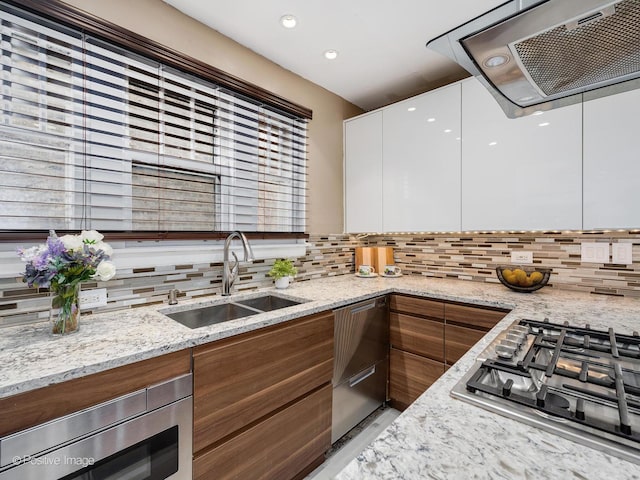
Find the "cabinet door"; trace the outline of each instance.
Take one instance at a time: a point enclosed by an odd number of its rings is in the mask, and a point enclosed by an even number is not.
[[[391,348],[390,353],[389,396],[395,407],[401,409],[405,409],[414,401],[445,372],[444,364],[413,354]]]
[[[194,462],[194,480],[220,480],[243,479],[277,480],[294,478],[309,465],[322,458],[331,445],[331,409],[332,389],[329,384],[264,420],[243,431],[238,435],[196,458]]]
[[[445,316],[447,323],[452,322],[467,325],[474,327],[478,327],[487,331],[494,327],[508,312],[504,311],[496,310],[468,305],[464,305],[445,303]]]
[[[584,110],[584,229],[615,228],[640,228],[640,190],[637,185],[640,174],[640,137],[638,133],[638,113],[640,109],[640,89],[585,102],[583,106]]]
[[[475,79],[462,81],[462,230],[511,230],[582,229],[582,105],[573,105],[517,119],[508,119],[489,92]]]
[[[445,358],[447,365],[452,365],[458,360],[509,312],[502,310],[497,310],[469,305],[465,305],[445,303]]]
[[[382,232],[382,110],[353,119],[344,122],[344,151],[345,227],[345,232]]]
[[[473,346],[486,335],[487,331],[478,330],[455,325],[445,324],[445,355],[447,365],[452,365],[456,362]]]
[[[461,166],[460,153],[461,122],[460,111],[460,84],[458,83],[395,104],[383,109],[383,231],[460,231],[460,170]]]
[[[395,294],[394,294],[392,294],[390,300],[390,309],[397,312],[416,315],[437,320],[444,320],[445,316],[445,305],[443,301]]]
[[[438,361],[444,361],[444,322],[431,320],[393,312],[390,312],[390,340],[393,347],[431,358]]]
[[[195,453],[322,385],[331,381],[333,366],[333,314],[329,312],[289,322],[194,348],[194,451]]]

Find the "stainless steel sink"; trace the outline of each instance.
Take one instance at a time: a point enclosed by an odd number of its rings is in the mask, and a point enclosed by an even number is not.
[[[165,314],[169,317],[187,327],[193,329],[220,323],[252,315],[260,312],[232,303],[223,304],[171,313]]]
[[[245,300],[237,300],[237,304],[257,309],[264,312],[271,311],[291,306],[298,305],[303,302],[296,301],[272,295],[266,295]]]
[[[208,326],[232,320],[288,307],[301,304],[301,301],[296,301],[276,296],[269,294],[262,296],[215,305],[187,310],[171,313],[163,313],[167,316],[185,326],[192,329]]]

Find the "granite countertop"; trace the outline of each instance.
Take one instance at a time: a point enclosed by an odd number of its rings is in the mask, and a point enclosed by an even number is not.
[[[353,274],[293,283],[287,290],[268,289],[231,295],[230,300],[254,297],[266,292],[306,302],[299,305],[193,330],[181,325],[160,313],[225,302],[222,297],[189,301],[176,306],[152,306],[83,317],[80,332],[63,338],[51,338],[47,323],[4,328],[0,337],[0,398],[179,350],[388,293],[395,292],[512,309],[508,315],[430,388],[336,477],[341,480],[392,479],[559,479],[640,479],[640,466],[622,460],[452,398],[448,394],[454,384],[470,369],[477,355],[503,328],[519,318],[541,320],[547,317],[553,322],[588,323],[594,328],[613,328],[622,334],[640,329],[640,300],[558,291],[547,287],[533,294],[514,293],[499,284],[409,276],[394,278],[356,278]]]

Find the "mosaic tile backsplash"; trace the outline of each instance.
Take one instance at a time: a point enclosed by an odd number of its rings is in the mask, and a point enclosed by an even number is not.
[[[510,251],[517,250],[533,252],[534,263],[553,269],[551,280],[545,288],[558,288],[596,294],[640,297],[640,231],[625,232],[569,233],[522,233],[496,234],[378,235],[361,238],[343,234],[313,235],[308,239],[305,256],[296,259],[295,264],[298,269],[297,281],[336,275],[350,274],[354,272],[354,251],[357,246],[394,246],[394,258],[405,274],[498,283],[494,266],[510,263]],[[108,305],[93,310],[97,312],[119,310],[166,302],[169,290],[176,288],[180,290],[179,300],[221,293],[222,263],[204,264],[184,264],[167,267],[154,267],[119,270],[117,276],[105,284],[108,291]],[[0,326],[35,322],[48,319],[49,297],[47,292],[29,288],[18,278],[0,278]],[[599,242],[608,243],[625,242],[633,244],[633,264],[627,265],[582,263],[580,259],[580,242]],[[239,292],[273,285],[272,279],[266,275],[275,260],[258,260],[251,264],[241,264],[240,275],[234,286]],[[92,288],[97,284],[85,283],[82,288]]]
[[[121,310],[152,304],[160,304],[167,301],[169,291],[175,288],[179,290],[178,301],[221,293],[222,263],[208,263],[206,264],[183,264],[167,267],[158,267],[150,266],[146,268],[124,269],[118,268],[116,277],[108,282],[101,282],[100,287],[107,287],[108,302],[107,306],[96,308],[94,312]],[[347,235],[314,235],[308,239],[305,256],[295,259],[295,264],[298,269],[297,281],[350,273],[354,271],[354,250],[358,242]],[[0,278],[0,327],[18,324],[31,323],[48,319],[50,301],[48,292],[44,289],[40,291],[28,287],[18,278]],[[245,291],[273,285],[273,278],[266,276],[276,259],[257,260],[252,263],[241,263],[238,277],[233,287],[235,291]],[[85,282],[82,289],[96,288],[97,283]],[[83,309],[83,315],[91,312]]]
[[[534,264],[553,269],[547,287],[597,294],[640,297],[640,232],[634,231],[620,232],[568,233],[488,233],[484,234],[393,235],[372,236],[365,239],[367,246],[394,246],[394,258],[405,274],[416,274],[444,278],[455,278],[474,281],[498,282],[495,271],[497,265],[510,264],[511,251],[533,251]],[[629,265],[581,263],[581,242],[595,242],[610,243],[624,242],[633,244],[633,263]]]

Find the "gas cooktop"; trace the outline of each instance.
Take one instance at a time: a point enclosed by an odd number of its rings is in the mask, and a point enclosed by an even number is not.
[[[451,395],[503,415],[552,432],[577,442],[640,464],[640,336],[635,332],[631,335],[616,334],[612,329],[605,331],[592,329],[587,325],[583,327],[555,324],[548,321],[519,320],[503,331],[479,356],[474,366],[451,391]]]

